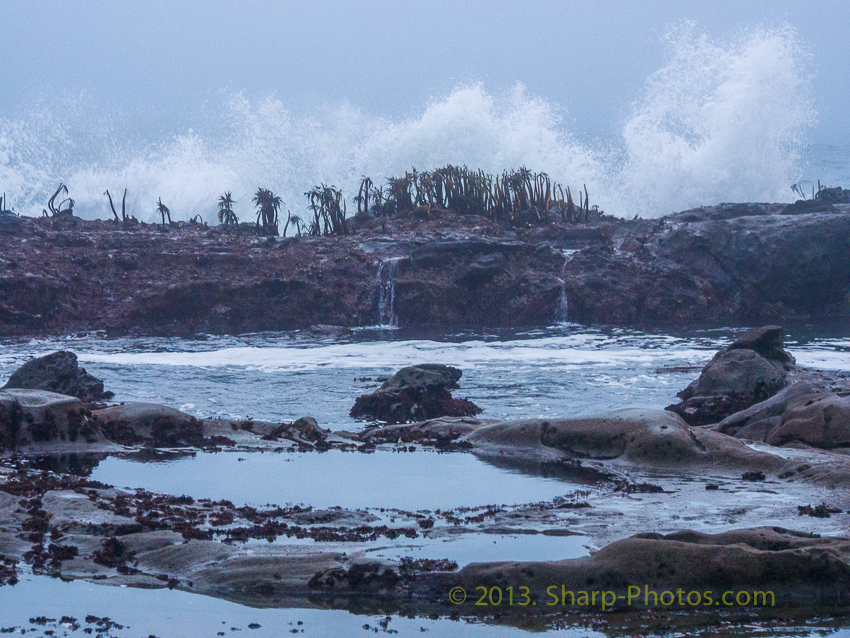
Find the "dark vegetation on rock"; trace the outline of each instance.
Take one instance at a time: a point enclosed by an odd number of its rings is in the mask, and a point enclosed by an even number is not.
[[[260,237],[255,225],[235,236],[232,223],[211,227],[195,222],[176,222],[164,226],[117,220],[88,222],[67,214],[36,219],[18,218],[0,227],[0,335],[27,335],[100,329],[116,334],[182,335],[300,329],[315,325],[364,326],[379,323],[380,284],[376,276],[383,260],[396,259],[393,310],[400,326],[544,326],[561,319],[568,305],[570,322],[624,325],[681,325],[706,322],[727,324],[846,315],[850,312],[850,204],[825,189],[815,201],[817,210],[798,211],[781,204],[728,204],[697,209],[654,220],[624,220],[601,215],[582,201],[572,205],[539,175],[519,173],[500,182],[472,171],[457,175],[436,172],[407,174],[382,190],[367,184],[359,194],[358,213],[342,222],[335,211],[336,195],[327,186],[314,193],[315,217],[311,222],[289,221],[302,237]]]
[[[161,447],[200,446],[204,444],[202,423],[196,418],[169,407],[153,404],[136,403],[113,406],[91,412],[92,417],[110,441],[126,445],[141,445]]]
[[[403,368],[385,382],[373,393],[358,397],[349,414],[354,418],[375,420],[393,424],[421,421],[446,416],[458,417],[475,415],[483,410],[468,400],[453,398],[450,390],[458,387],[457,383],[463,373],[455,367],[436,364],[423,364],[416,366]]]

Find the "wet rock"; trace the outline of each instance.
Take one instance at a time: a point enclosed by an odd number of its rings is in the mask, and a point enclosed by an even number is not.
[[[84,402],[89,403],[111,398],[113,393],[104,391],[103,382],[79,367],[76,354],[65,351],[60,351],[30,360],[13,373],[2,389],[26,389],[45,390],[78,398]]]
[[[566,458],[587,461],[604,461],[638,466],[688,469],[711,467],[718,471],[753,468],[780,470],[786,465],[779,457],[753,450],[737,440],[715,432],[690,427],[678,416],[668,411],[658,410],[623,409],[592,417],[561,420],[532,419],[502,422],[481,427],[462,439],[472,444],[472,453],[500,458],[512,457],[519,460],[553,461]]]
[[[816,199],[822,202],[833,204],[850,204],[850,190],[844,189],[840,187],[835,187],[831,188],[823,188],[816,193]]]
[[[801,397],[787,407],[781,418],[781,423],[768,431],[764,439],[768,444],[780,446],[796,443],[824,449],[830,449],[850,447],[850,396],[841,396],[831,393],[824,395],[812,395]]]
[[[320,428],[315,418],[309,416],[305,416],[298,419],[290,424],[282,424],[264,436],[267,440],[288,439],[299,443],[306,442],[313,444],[319,444],[324,443],[327,439],[329,431]]]
[[[610,591],[606,608],[659,607],[652,594],[645,600],[645,590],[665,595],[664,607],[694,609],[693,601],[678,597],[677,592],[701,591],[700,603],[713,606],[727,590],[746,590],[751,597],[757,592],[773,592],[760,605],[782,607],[829,605],[848,605],[850,597],[850,538],[825,538],[774,527],[735,530],[718,534],[683,531],[665,535],[654,533],[639,534],[610,544],[590,557],[552,562],[511,562],[470,564],[457,573],[428,574],[417,579],[412,586],[422,595],[436,594],[440,589],[443,596],[451,587],[460,586],[472,592],[477,587],[528,587],[531,598],[540,606],[547,603],[560,605],[562,592]],[[599,610],[601,601],[598,597],[595,605],[573,606],[577,610]],[[711,592],[712,600],[704,599],[706,590]],[[572,598],[567,594],[565,603],[570,604]],[[615,596],[627,597],[618,603]]]
[[[104,442],[105,438],[90,417],[90,413],[78,398],[40,390],[0,389],[0,451],[18,449],[35,444],[80,444]]]
[[[729,416],[713,426],[713,430],[738,438],[759,441],[763,441],[768,432],[773,429],[782,422],[782,415],[791,403],[814,393],[810,384],[805,382],[798,382],[789,386],[770,398]]]
[[[507,269],[508,263],[504,255],[500,253],[493,253],[495,254],[483,255],[472,262],[455,281],[456,284],[468,288],[477,286],[491,282],[494,278]]]
[[[839,393],[813,390],[809,383],[799,381],[769,399],[730,416],[714,426],[714,430],[738,438],[764,442],[777,446],[809,446],[824,449],[832,449],[850,447],[850,397],[845,392]]]
[[[683,401],[665,408],[678,414],[691,425],[704,425],[716,423],[733,414],[769,398],[787,386],[787,372],[795,368],[794,359],[783,349],[782,328],[777,326],[767,326],[748,331],[727,348],[717,353],[702,371],[699,378],[678,394]]]
[[[738,349],[755,351],[767,360],[781,363],[785,369],[789,371],[795,369],[795,360],[784,348],[784,334],[781,326],[764,326],[751,329],[738,337],[728,348],[729,351]]]
[[[322,324],[316,324],[308,328],[308,332],[317,337],[324,338],[337,338],[350,335],[352,334],[352,329],[342,326]]]
[[[164,447],[199,446],[204,444],[202,423],[196,418],[169,407],[156,404],[138,403],[119,405],[93,411],[92,415],[110,441],[126,445],[142,444],[147,446]]]
[[[478,419],[471,417],[442,417],[421,422],[403,425],[393,425],[368,429],[359,436],[360,440],[371,443],[395,443],[399,441],[406,443],[417,443],[441,447],[475,431],[480,427],[499,422],[495,420]]]
[[[837,213],[838,211],[831,203],[825,200],[815,199],[810,200],[798,200],[791,204],[786,205],[781,214],[786,215],[798,215],[816,213]]]
[[[457,382],[462,374],[459,369],[439,364],[425,364],[418,366],[403,368],[387,381],[374,393],[358,397],[349,414],[354,418],[371,419],[392,424],[426,420],[444,416],[471,416],[479,413],[483,410],[468,400],[453,398],[449,389],[457,387]]]

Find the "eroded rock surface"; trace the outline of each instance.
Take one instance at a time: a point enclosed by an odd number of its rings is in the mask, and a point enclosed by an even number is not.
[[[699,591],[702,605],[714,606],[725,591],[772,592],[774,598],[763,601],[762,605],[782,607],[829,605],[846,606],[850,603],[850,537],[822,538],[780,528],[769,527],[737,530],[716,534],[705,534],[687,530],[668,535],[641,534],[612,543],[590,557],[554,562],[512,562],[471,564],[458,572],[424,577],[417,584],[424,596],[459,585],[475,592],[476,587],[528,587],[531,599],[538,605],[561,604],[562,587],[576,596],[581,592],[612,591],[615,598],[609,597],[609,608],[624,607],[631,592],[630,607],[658,606],[650,596],[646,605],[644,587],[659,594],[664,591]],[[674,595],[670,607],[695,609],[701,607]],[[712,592],[711,600],[702,599],[706,591]]]
[[[724,418],[769,398],[784,388],[788,383],[788,373],[795,369],[794,359],[783,348],[782,328],[777,326],[767,326],[750,330],[717,354],[705,367],[698,378],[677,395],[683,400],[666,408],[679,415],[690,425],[704,425],[717,423]]]
[[[719,433],[691,427],[675,414],[661,410],[623,409],[592,417],[562,420],[530,419],[503,422],[481,427],[462,439],[472,445],[473,453],[493,457],[505,456],[518,459],[548,461],[571,459],[582,461],[598,461],[650,468],[676,469],[686,472],[711,470],[728,472],[756,468],[765,471],[779,471],[787,465],[780,457],[751,449],[739,441]]]
[[[74,449],[86,444],[103,444],[106,440],[97,424],[91,417],[91,413],[78,398],[40,390],[0,389],[0,452],[18,450],[27,446],[37,445],[35,451],[50,452],[45,446],[52,448],[66,446]]]
[[[202,423],[196,418],[172,408],[156,404],[140,403],[128,403],[93,411],[92,416],[99,425],[108,439],[114,442],[129,445],[139,444],[160,447],[198,446],[204,444]]]

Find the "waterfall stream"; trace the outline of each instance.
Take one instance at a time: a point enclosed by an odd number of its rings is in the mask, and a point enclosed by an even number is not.
[[[380,292],[378,304],[378,325],[382,328],[389,329],[398,328],[398,318],[395,313],[394,305],[395,291],[395,279],[399,258],[393,258],[386,261],[381,261],[378,268],[377,277],[377,282]]]

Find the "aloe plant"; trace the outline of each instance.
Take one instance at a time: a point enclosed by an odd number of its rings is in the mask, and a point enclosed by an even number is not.
[[[156,212],[160,213],[162,217],[162,225],[165,226],[165,220],[167,216],[169,225],[173,222],[172,221],[170,213],[170,209],[164,204],[162,202],[160,197],[157,204]]]
[[[271,234],[276,227],[278,222],[278,212],[283,202],[280,197],[275,195],[271,190],[264,188],[258,188],[253,199],[257,209],[257,226],[262,226],[263,230],[265,234]]]
[[[218,217],[221,224],[228,225],[238,225],[239,221],[238,218],[233,210],[233,205],[235,202],[232,198],[231,194],[228,190],[224,195],[220,196],[218,206]]]

